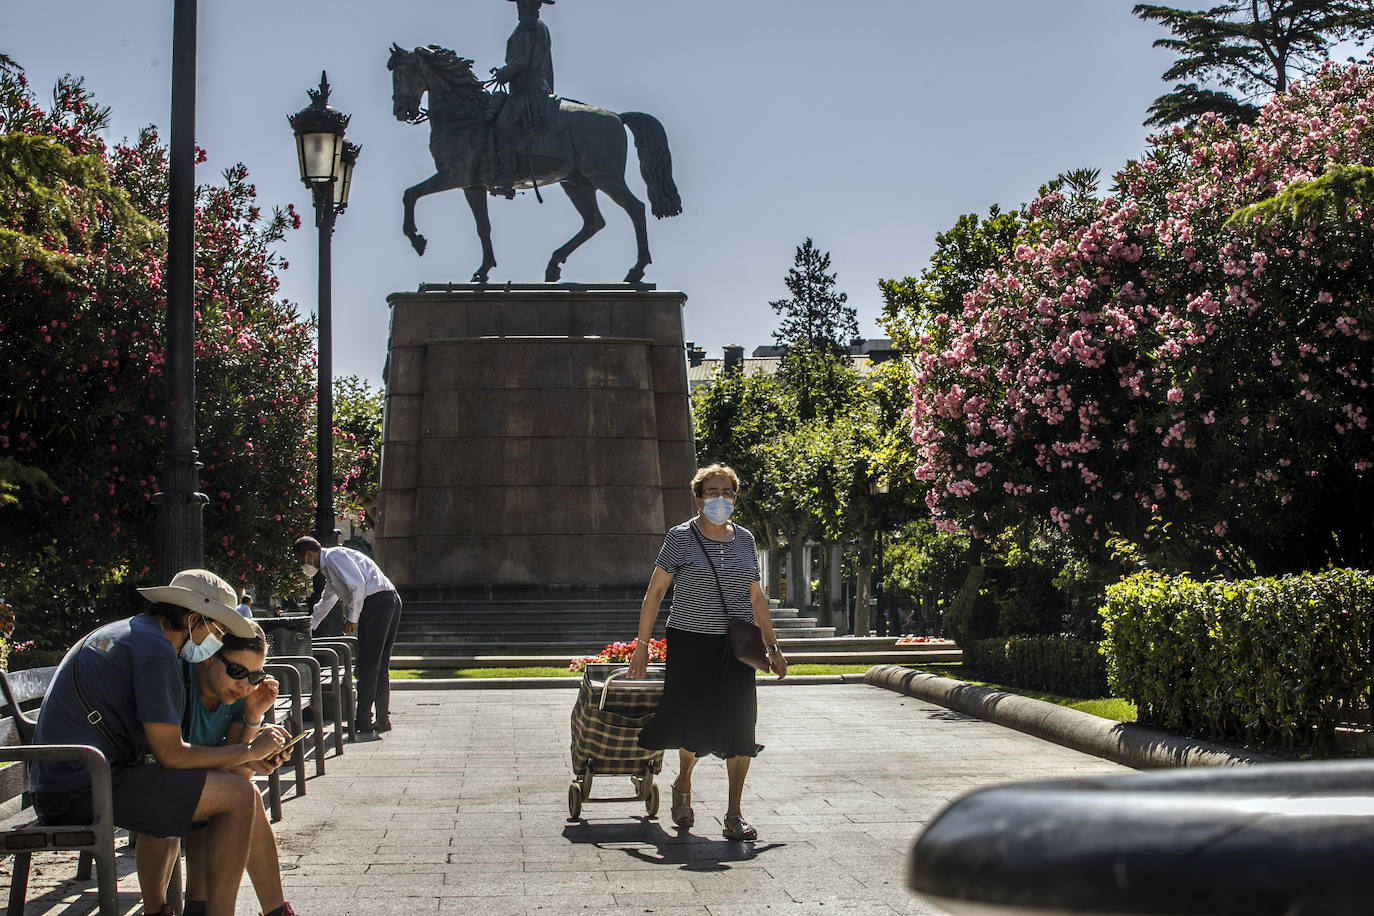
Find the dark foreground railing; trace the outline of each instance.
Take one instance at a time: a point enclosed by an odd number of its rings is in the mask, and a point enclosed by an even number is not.
[[[1336,762],[1167,771],[1135,775],[1016,784],[978,791],[948,806],[919,837],[910,856],[908,887],[955,916],[1030,914],[1147,914],[1161,916],[1350,916],[1374,914],[1374,762]]]

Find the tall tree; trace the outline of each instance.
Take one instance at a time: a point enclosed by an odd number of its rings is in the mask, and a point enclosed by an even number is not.
[[[1332,46],[1343,41],[1366,41],[1374,32],[1374,0],[1228,0],[1207,10],[1190,10],[1152,4],[1137,4],[1132,12],[1141,19],[1165,25],[1173,36],[1157,40],[1153,45],[1176,52],[1178,58],[1162,77],[1165,81],[1182,81],[1152,104],[1145,125],[1164,125],[1194,120],[1209,110],[1228,122],[1252,123],[1258,115],[1259,105],[1270,95],[1283,94],[1295,78],[1314,74],[1327,59]],[[1221,89],[1205,88],[1207,82]]]
[[[762,446],[796,425],[795,404],[774,378],[766,375],[746,375],[741,372],[719,372],[709,385],[692,392],[692,419],[698,466],[719,462],[728,464],[740,474],[743,490],[736,518],[752,530],[769,552],[770,582],[779,581],[781,540],[788,535],[778,514],[778,496],[766,483]]]
[[[796,250],[793,267],[789,269],[784,281],[791,294],[790,298],[771,301],[770,306],[782,317],[773,339],[786,350],[780,373],[783,382],[796,393],[799,413],[804,421],[818,415],[831,416],[827,403],[844,397],[844,392],[836,389],[847,381],[835,368],[848,352],[848,344],[858,333],[856,310],[847,304],[847,294],[836,290],[837,275],[830,272],[831,255],[816,248],[809,236]]]
[[[73,631],[118,614],[152,569],[153,495],[159,488],[165,356],[162,335],[166,151],[151,130],[110,151],[99,137],[108,115],[72,77],[58,82],[51,110],[37,106],[22,73],[0,70],[0,478],[21,486],[0,502],[0,588],[20,610],[20,635],[50,646],[68,644]],[[222,182],[197,189],[197,422],[205,506],[206,563],[236,584],[282,585],[294,575],[286,548],[296,534],[309,530],[314,374],[310,327],[278,293],[276,243],[296,219],[290,211],[263,214],[242,165],[225,171]]]

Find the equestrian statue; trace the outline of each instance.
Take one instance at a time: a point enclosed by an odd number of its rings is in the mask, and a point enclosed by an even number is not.
[[[634,138],[653,216],[661,218],[679,215],[683,207],[675,184],[666,133],[658,119],[640,112],[619,113],[553,96],[553,77],[548,30],[538,18],[539,6],[553,0],[517,0],[521,20],[507,45],[507,63],[485,82],[472,72],[474,61],[432,44],[407,51],[393,44],[387,65],[393,80],[393,112],[398,120],[414,123],[430,122],[430,149],[437,171],[432,177],[404,191],[404,232],[421,256],[428,242],[415,228],[415,201],[429,194],[462,187],[474,215],[483,253],[482,264],[472,276],[473,283],[486,283],[496,262],[491,241],[487,195],[512,197],[515,190],[560,183],[584,221],[581,229],[552,255],[546,267],[545,282],[558,282],[566,258],[606,224],[595,199],[598,189],[626,211],[636,230],[637,260],[624,281],[641,283],[650,260],[644,204],[631,192],[624,179],[628,151],[624,128],[628,127]],[[509,90],[488,91],[497,84],[509,86]],[[427,109],[420,106],[425,92],[429,95]]]

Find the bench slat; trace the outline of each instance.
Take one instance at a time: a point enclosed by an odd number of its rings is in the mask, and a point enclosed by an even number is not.
[[[18,702],[27,709],[30,703],[41,701],[56,671],[56,665],[13,672],[6,672],[6,676]]]
[[[0,765],[0,802],[6,802],[18,797],[27,790],[27,765],[22,763],[6,763]]]

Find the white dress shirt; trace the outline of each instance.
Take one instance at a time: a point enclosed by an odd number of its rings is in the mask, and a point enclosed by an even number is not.
[[[377,564],[365,554],[349,548],[337,547],[320,547],[320,567],[326,577],[321,596],[312,613],[311,629],[315,629],[338,601],[344,600],[347,620],[356,624],[361,614],[364,600],[374,594],[395,590],[393,585]]]

